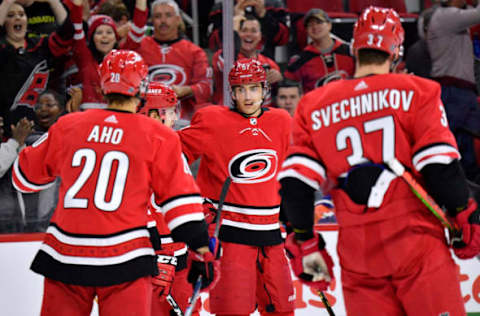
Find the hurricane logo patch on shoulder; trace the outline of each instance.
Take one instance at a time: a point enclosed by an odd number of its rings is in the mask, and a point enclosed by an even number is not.
[[[239,153],[230,160],[229,165],[229,172],[233,182],[238,183],[248,183],[246,184],[265,182],[273,178],[276,173],[278,165],[278,159],[276,151],[269,149],[256,149]]]

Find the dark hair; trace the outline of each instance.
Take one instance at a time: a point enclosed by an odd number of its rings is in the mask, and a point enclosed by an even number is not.
[[[276,97],[280,88],[290,88],[294,87],[297,88],[300,96],[303,94],[303,91],[301,83],[293,80],[287,79],[285,79],[275,84],[274,87],[273,95]]]
[[[381,65],[385,63],[389,58],[391,56],[387,53],[379,50],[373,49],[369,49],[365,48],[363,49],[359,49],[358,52],[358,59],[359,65]]]
[[[260,32],[262,32],[262,28],[260,20],[254,15],[252,14],[246,14],[244,19],[240,21],[239,29],[242,29],[243,26],[245,21],[257,21],[259,25],[260,29]]]
[[[105,56],[104,54],[99,51],[96,47],[93,39],[95,32],[94,32],[91,39],[88,44],[88,48],[89,48],[91,52],[93,57],[97,62],[99,64],[102,62]],[[118,49],[118,40],[113,47],[112,49]]]
[[[64,109],[65,108],[66,98],[65,96],[52,89],[47,89],[39,94],[37,100],[38,101],[42,96],[47,95],[49,94],[53,96],[53,97],[57,102],[60,109]]]
[[[104,95],[104,96],[108,104],[117,103],[125,103],[133,98],[135,98],[134,97],[118,93],[111,93]]]
[[[107,0],[102,3],[99,8],[96,14],[104,14],[109,16],[112,17],[115,22],[117,22],[121,21],[122,17],[126,16],[128,20],[130,18],[130,14],[125,4],[120,0]]]

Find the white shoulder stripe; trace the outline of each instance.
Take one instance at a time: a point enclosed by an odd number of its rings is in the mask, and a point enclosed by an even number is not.
[[[289,169],[278,173],[277,179],[279,180],[290,177],[295,178],[303,182],[311,187],[316,190],[320,190],[320,186],[318,182],[314,180],[308,178],[302,175],[296,171],[292,169]]]
[[[284,161],[282,165],[282,168],[284,168],[297,164],[307,167],[321,176],[325,179],[326,177],[325,170],[322,165],[315,161],[315,160],[307,158],[308,157],[298,156],[291,156]]]
[[[57,261],[66,264],[72,264],[94,266],[104,266],[118,264],[126,262],[141,256],[150,255],[154,256],[154,252],[153,248],[141,248],[131,251],[119,256],[111,257],[85,257],[71,256],[63,255],[59,253],[53,248],[46,244],[42,244],[40,249],[51,256]]]
[[[13,166],[15,174],[20,183],[33,191],[39,191],[44,190],[54,185],[55,184],[55,180],[49,183],[41,185],[37,185],[30,182],[25,178],[23,176],[20,170],[18,163],[18,156],[15,161]],[[26,191],[22,190],[16,186],[14,182],[13,183],[14,185],[17,190],[24,193],[31,193],[30,191]]]

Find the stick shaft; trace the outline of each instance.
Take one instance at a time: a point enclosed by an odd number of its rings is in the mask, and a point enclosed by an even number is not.
[[[335,314],[328,300],[323,291],[318,291],[318,295],[320,296],[321,300],[327,311],[329,315],[330,316],[335,316]]]

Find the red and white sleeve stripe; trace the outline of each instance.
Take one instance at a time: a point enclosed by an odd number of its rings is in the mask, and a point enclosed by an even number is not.
[[[278,173],[277,179],[279,180],[290,177],[291,178],[295,178],[303,182],[316,190],[319,190],[321,185],[326,179],[326,172],[324,166],[318,161],[306,155],[302,154],[293,154],[286,158],[282,165],[282,170]]]
[[[419,171],[424,167],[429,164],[447,164],[451,163],[454,159],[460,159],[460,154],[454,146],[444,143],[441,144],[436,144],[432,146],[427,147],[420,150],[412,156],[412,162],[416,170]]]
[[[151,201],[153,206],[157,212],[161,212],[164,216],[165,220],[170,231],[181,225],[191,221],[200,221],[204,219],[203,209],[202,204],[204,199],[198,194],[192,194],[190,195],[182,195],[174,197],[160,204],[157,204],[153,196]]]
[[[55,184],[55,181],[50,182],[45,184],[36,184],[28,180],[22,171],[19,165],[19,160],[18,156],[14,163],[12,170],[12,183],[15,189],[23,193],[31,193],[40,191],[48,188]]]

